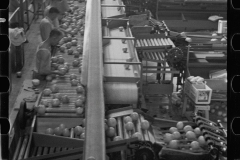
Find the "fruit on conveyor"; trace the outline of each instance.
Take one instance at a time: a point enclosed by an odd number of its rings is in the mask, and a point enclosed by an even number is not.
[[[64,95],[63,97],[62,95],[62,103],[67,104],[65,103],[69,103],[70,100],[69,99],[68,95]]]
[[[183,122],[179,121],[176,125],[176,126],[178,130],[182,130],[184,126]]]
[[[191,131],[187,131],[186,136],[187,139],[190,140],[195,140],[196,138],[196,134],[195,133]]]
[[[59,48],[60,52],[65,52],[65,49],[67,49],[63,46],[62,46]]]
[[[59,87],[55,84],[50,87],[50,88],[53,94],[54,93],[58,93],[59,91]]]
[[[78,60],[74,60],[72,63],[73,67],[78,67],[80,63]]]
[[[83,133],[80,135],[80,139],[85,139],[85,133]]]
[[[61,136],[63,131],[63,130],[60,129],[60,127],[56,127],[54,130],[54,134],[58,136]]]
[[[117,123],[116,119],[111,117],[111,119],[110,117],[107,121],[107,125],[110,127],[114,127],[118,124]]]
[[[175,132],[179,130],[175,127],[171,127],[169,130],[170,133],[174,133]]]
[[[53,79],[51,75],[47,75],[49,76],[46,76],[46,80],[48,81],[52,81],[52,79]]]
[[[68,128],[65,128],[63,131],[63,136],[68,137],[70,137],[70,132]]]
[[[58,57],[58,63],[60,64],[64,64],[65,61],[63,57]]]
[[[113,141],[118,141],[123,140],[123,138],[119,136],[117,136],[113,138]]]
[[[107,134],[107,136],[111,138],[115,136],[115,128],[111,127],[108,127]]]
[[[124,120],[124,123],[132,122],[132,118],[129,116],[125,116],[127,117],[124,117],[123,122]]]
[[[227,117],[224,117],[223,121],[226,123],[227,123]]]
[[[59,107],[60,103],[60,100],[56,98],[52,100],[52,106],[55,107]]]
[[[77,86],[76,91],[78,94],[84,94],[85,91],[83,87],[81,86]]]
[[[46,110],[45,106],[43,105],[39,105],[37,111],[39,115],[44,115]]]
[[[77,75],[75,74],[71,74],[70,77],[71,80],[76,79],[77,79]]]
[[[144,130],[148,130],[150,126],[149,122],[147,120],[143,120],[141,123],[141,128]]]
[[[53,99],[59,99],[61,102],[62,98],[62,94],[58,93],[57,93],[53,95]]]
[[[52,63],[58,63],[58,58],[56,57],[52,57],[51,60]]]
[[[222,114],[222,111],[218,111],[218,116],[222,116],[223,112]]]
[[[169,147],[172,149],[178,149],[178,140],[171,140],[169,143]]]
[[[80,136],[83,132],[83,128],[80,126],[76,126],[74,129],[74,131],[75,135]]]
[[[75,102],[75,106],[76,108],[79,107],[83,107],[83,101],[79,99],[78,98]]]
[[[82,100],[83,102],[83,104],[86,100],[86,97],[84,95],[80,95],[79,97],[78,95],[78,99]]]
[[[198,127],[194,129],[194,132],[198,138],[201,134],[201,132],[200,127],[199,129]]]
[[[141,133],[137,132],[136,132],[131,136],[134,137],[138,138],[139,141],[142,141],[143,138]]]
[[[126,130],[128,131],[132,131],[134,128],[134,124],[131,122],[127,122],[125,125]]]
[[[79,115],[83,114],[83,110],[84,111],[83,107],[80,107],[76,108],[76,114]]]
[[[71,85],[73,86],[77,86],[79,82],[77,79],[73,79],[72,81],[71,79]]]
[[[175,140],[179,140],[181,138],[181,134],[177,131],[174,131],[172,134],[173,139]]]
[[[105,131],[109,130],[108,129],[108,126],[105,121]]]
[[[45,132],[45,134],[52,135],[54,134],[54,130],[52,128],[48,128]]]
[[[211,109],[211,113],[215,113],[215,109]]]
[[[41,102],[41,104],[45,106],[46,107],[48,107],[48,100],[46,99],[42,99]]]
[[[193,131],[192,127],[190,125],[186,125],[183,129],[185,132],[186,133],[189,131]]]
[[[196,150],[200,148],[199,142],[197,141],[192,141],[191,144],[191,148],[194,150]]]
[[[68,46],[67,48],[68,48],[67,54],[68,52],[68,55],[73,55],[73,50],[71,48],[70,50]]]
[[[43,95],[46,96],[50,96],[52,92],[49,88],[47,88],[43,90]]]
[[[86,121],[85,123],[85,119],[83,119],[82,122],[83,127],[85,127]]]
[[[204,136],[200,136],[199,135],[198,140],[200,146],[204,146],[206,143]]]
[[[74,58],[79,58],[80,54],[78,51],[74,51],[73,56],[74,54]]]
[[[130,116],[132,118],[133,122],[137,122],[139,118],[139,116],[137,112],[133,112]]]
[[[40,80],[36,79],[33,79],[32,82],[33,86],[38,86],[40,84]]]

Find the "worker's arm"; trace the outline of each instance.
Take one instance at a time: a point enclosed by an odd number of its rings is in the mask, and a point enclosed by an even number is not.
[[[38,51],[37,55],[39,60],[40,60],[40,65],[39,63],[38,70],[39,74],[44,75],[48,75],[53,74],[64,75],[58,71],[53,71],[51,70],[51,66],[50,61],[49,61],[51,57],[50,56],[52,55],[48,54],[45,54],[47,53],[43,50],[39,50],[41,51]]]
[[[45,41],[47,39],[48,39],[49,36],[52,29],[52,28],[51,24],[47,23],[48,22],[43,22],[40,26],[40,32],[42,40]]]

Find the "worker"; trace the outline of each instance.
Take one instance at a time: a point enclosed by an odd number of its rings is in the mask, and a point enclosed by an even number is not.
[[[38,79],[43,80],[48,75],[55,74],[59,75],[63,75],[61,72],[57,71],[52,71],[51,68],[51,46],[56,46],[63,37],[64,35],[64,33],[60,30],[56,28],[52,29],[48,38],[38,46],[36,53],[36,67],[34,71],[33,69],[33,79]]]
[[[57,18],[60,12],[59,11],[56,7],[51,7],[49,10],[49,14],[44,18],[41,20],[40,25],[40,33],[42,40],[43,41],[44,41],[48,38],[51,31],[54,27],[53,22],[53,20]]]
[[[44,12],[45,17],[46,16],[49,14],[49,10],[51,7],[55,7],[60,11],[60,15],[53,21],[54,27],[59,27],[59,19],[60,21],[65,13],[66,12],[70,12],[72,11],[69,6],[67,2],[67,0],[50,0],[50,2],[49,4],[46,8]]]

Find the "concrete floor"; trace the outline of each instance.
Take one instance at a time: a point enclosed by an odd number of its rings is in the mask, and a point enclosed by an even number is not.
[[[17,97],[22,87],[24,80],[29,79],[31,79],[32,73],[33,68],[34,70],[35,64],[35,57],[37,45],[41,42],[40,35],[39,27],[40,19],[38,20],[33,22],[30,28],[27,32],[26,35],[29,42],[30,43],[26,43],[24,47],[25,55],[25,64],[22,70],[22,77],[17,79],[16,74],[17,73],[13,73],[11,74],[12,78],[12,89],[11,93],[9,97],[9,113],[10,113],[16,102]]]

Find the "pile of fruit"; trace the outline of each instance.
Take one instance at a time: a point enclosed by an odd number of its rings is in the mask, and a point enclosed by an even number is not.
[[[45,79],[50,83],[50,87],[43,90],[43,97],[39,105],[36,109],[39,115],[44,115],[46,111],[46,108],[61,108],[61,106],[66,107],[66,105],[74,104],[76,110],[76,114],[81,115],[84,111],[84,106],[86,99],[85,94],[85,88],[81,84],[81,82],[77,75],[72,73],[75,68],[79,67],[79,73],[81,73],[82,67],[82,62],[83,60],[81,56],[83,51],[83,44],[79,42],[77,37],[79,32],[84,31],[84,25],[85,7],[80,8],[79,5],[75,5],[73,1],[68,1],[69,5],[73,12],[71,13],[66,13],[62,20],[63,24],[61,26],[62,29],[66,31],[65,35],[59,43],[61,45],[60,50],[62,54],[66,52],[70,55],[74,55],[75,60],[69,63],[64,59],[63,55],[59,54],[56,56],[51,58],[51,66],[53,71],[57,70],[63,74],[63,76],[49,75]],[[57,84],[59,80],[69,80],[70,78],[71,87],[76,87],[76,98],[72,102],[68,95],[64,93],[64,94],[60,93],[61,91],[61,85]]]
[[[200,128],[194,128],[194,129],[189,125],[184,126],[183,122],[178,122],[176,126],[177,127],[171,127],[168,132],[164,134],[163,139],[164,143],[165,143],[167,148],[182,150],[194,152],[201,152],[206,148],[207,144],[204,137],[201,132]]]
[[[187,78],[192,84],[196,84],[196,83],[200,84],[204,82],[204,78],[198,76],[194,77],[195,76],[191,76]]]
[[[140,118],[140,116],[138,113],[134,112],[133,113],[127,116],[125,116],[121,117],[121,122],[123,123],[118,123],[120,122],[115,119],[117,118],[110,117],[112,118],[105,119],[105,129],[107,138],[111,141],[117,141],[122,140],[128,137],[129,138],[137,137],[139,141],[143,140],[143,136],[142,133],[144,133],[149,129],[150,125],[150,123],[146,120]],[[117,126],[120,125],[122,126]],[[124,133],[119,133],[122,132]],[[141,119],[141,121],[139,120]],[[121,136],[122,135],[124,136]]]
[[[217,120],[221,120],[223,122],[227,123],[227,102],[212,102],[210,105],[210,114],[209,116],[211,120],[217,122]]]
[[[45,134],[59,136],[61,136],[73,138],[84,139],[85,137],[85,119],[83,119],[82,124],[73,128],[66,128],[64,124],[61,124],[57,127],[53,129],[54,128],[50,128],[46,129]]]
[[[43,90],[43,97],[44,97],[48,99],[42,99],[39,106],[36,108],[39,115],[44,115],[47,107],[52,108],[60,108],[62,104],[69,104],[70,102],[68,95],[64,95],[60,93],[59,92],[60,88],[55,82],[51,82],[53,83],[50,88],[47,88]],[[79,80],[73,78],[76,78],[76,75],[72,74],[71,73],[70,78],[72,78],[71,82],[73,86],[76,86],[76,94],[79,94],[75,102],[74,100],[74,104],[76,108],[76,114],[80,115],[83,114],[86,99],[85,94],[86,94],[85,91],[84,87],[79,83]]]

